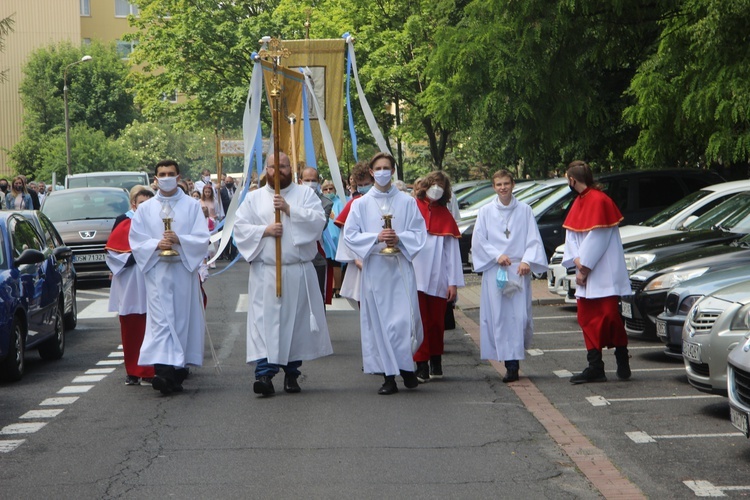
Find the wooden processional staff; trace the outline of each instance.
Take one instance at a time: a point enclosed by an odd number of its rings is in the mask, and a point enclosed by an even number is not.
[[[276,196],[280,194],[279,158],[280,144],[280,130],[281,118],[280,111],[281,83],[278,76],[278,72],[282,57],[289,57],[291,53],[288,49],[282,47],[280,39],[272,38],[268,43],[268,48],[262,48],[258,53],[259,57],[264,58],[271,58],[273,65],[273,76],[271,82],[271,89],[270,94],[272,101],[272,123],[274,147],[274,188]],[[282,255],[281,236],[276,236],[276,296],[281,298],[282,292],[282,285],[281,281],[282,271],[281,267],[282,263]],[[275,209],[275,223],[281,223],[281,213],[280,209]]]

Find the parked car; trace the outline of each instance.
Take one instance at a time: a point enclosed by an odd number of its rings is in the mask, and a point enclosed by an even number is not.
[[[61,262],[71,259],[72,250],[65,246],[50,247],[31,221],[19,213],[4,210],[0,214],[0,374],[5,380],[18,381],[25,372],[25,352],[36,348],[43,359],[54,360],[63,357],[65,346],[63,279],[60,272]]]
[[[79,279],[102,279],[108,277],[109,271],[106,265],[104,248],[116,218],[129,210],[129,195],[124,189],[103,187],[99,188],[90,187],[51,192],[46,198],[42,206],[42,212],[49,217],[65,243],[73,250],[73,259]]]
[[[746,437],[750,437],[750,428],[749,424],[750,414],[750,338],[746,340],[730,352],[727,359],[727,388],[730,406],[730,420],[733,426],[740,430]],[[750,326],[746,332],[750,331]]]
[[[129,192],[131,188],[137,185],[150,185],[149,178],[147,172],[119,171],[112,171],[108,172],[92,172],[67,175],[65,179],[65,189],[88,187],[115,187],[122,188]]]
[[[625,225],[620,227],[620,234],[622,238],[644,235],[667,230],[674,231],[686,228],[699,217],[738,193],[745,192],[750,192],[750,180],[742,180],[738,181],[725,182],[708,186],[693,192],[638,225]]]
[[[747,318],[750,307],[750,281],[744,281],[718,290],[700,300],[692,307],[683,331],[683,356],[689,383],[700,391],[727,396],[727,357],[730,351],[743,341],[750,327]]]
[[[669,290],[666,298],[663,312],[656,317],[656,334],[659,339],[666,344],[665,354],[670,357],[683,360],[683,330],[687,321],[689,311],[696,302],[704,297],[718,290],[737,283],[750,280],[750,264],[712,272],[708,271],[701,276],[681,283]]]

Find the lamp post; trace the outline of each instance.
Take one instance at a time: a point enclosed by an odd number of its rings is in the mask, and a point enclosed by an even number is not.
[[[64,112],[65,126],[66,148],[66,153],[67,175],[71,175],[71,159],[69,122],[68,99],[67,73],[69,68],[80,63],[92,60],[92,57],[88,55],[84,55],[79,61],[76,61],[67,65],[64,70],[64,87],[63,91],[64,95]]]

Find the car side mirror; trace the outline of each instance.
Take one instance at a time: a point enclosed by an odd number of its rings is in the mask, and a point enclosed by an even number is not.
[[[73,253],[71,248],[67,246],[62,246],[54,249],[53,252],[54,256],[59,260],[67,259],[71,258]]]
[[[23,265],[34,264],[38,264],[44,262],[45,258],[44,253],[36,249],[25,249],[18,258],[14,259],[14,266],[19,267]]]
[[[688,227],[691,223],[698,219],[698,217],[694,215],[691,215],[681,222],[680,227],[684,228]]]

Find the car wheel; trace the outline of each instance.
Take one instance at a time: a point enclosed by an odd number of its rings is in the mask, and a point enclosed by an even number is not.
[[[63,357],[65,345],[65,333],[63,316],[63,303],[61,298],[58,302],[57,313],[55,319],[55,329],[54,336],[40,345],[38,349],[41,358],[45,360],[56,360]]]
[[[25,367],[24,355],[25,351],[25,334],[23,325],[16,316],[14,317],[11,327],[11,335],[8,353],[1,367],[1,372],[4,379],[10,381],[16,381],[21,379],[24,373]]]
[[[77,292],[74,284],[72,291],[72,299],[71,312],[65,315],[64,322],[64,326],[66,331],[72,330],[76,328],[77,324],[77,315],[78,311],[77,304]]]

